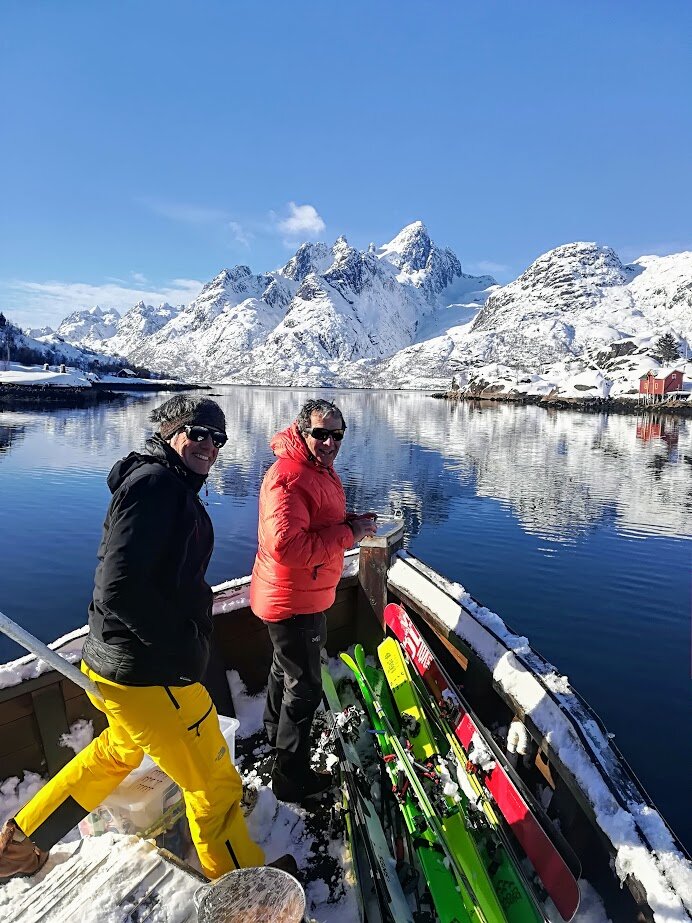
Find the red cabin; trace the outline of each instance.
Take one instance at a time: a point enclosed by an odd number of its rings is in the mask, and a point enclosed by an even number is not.
[[[660,368],[656,370],[649,370],[645,375],[640,378],[639,393],[650,396],[654,399],[663,400],[663,396],[668,393],[682,390],[683,378],[683,372],[679,369],[670,369]]]

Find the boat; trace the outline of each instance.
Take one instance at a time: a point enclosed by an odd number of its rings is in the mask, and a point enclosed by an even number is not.
[[[596,894],[602,905],[601,918],[615,922],[666,923],[692,920],[692,861],[679,839],[661,815],[598,716],[566,679],[496,614],[404,549],[404,525],[397,520],[380,525],[376,536],[363,540],[359,548],[347,553],[334,604],[329,611],[327,653],[332,657],[360,642],[371,655],[387,633],[384,611],[388,604],[397,603],[447,675],[461,690],[474,726],[490,746],[494,760],[518,791],[555,849],[578,877],[583,906]],[[83,690],[30,655],[0,669],[0,780],[28,770],[45,775],[56,773],[71,755],[57,742],[80,717],[92,720],[97,731],[104,726],[103,716],[90,704]],[[207,684],[221,714],[234,714],[226,671],[236,670],[249,696],[258,694],[265,688],[271,660],[271,645],[266,630],[249,608],[249,577],[242,577],[214,587],[215,653]],[[81,628],[51,645],[70,660],[77,660],[88,628]],[[514,844],[520,856],[524,856],[520,839]]]

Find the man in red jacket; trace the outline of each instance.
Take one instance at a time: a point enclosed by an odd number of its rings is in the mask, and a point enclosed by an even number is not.
[[[278,458],[263,479],[259,501],[258,550],[253,569],[250,593],[251,610],[266,623],[274,649],[263,722],[271,745],[277,750],[271,785],[279,800],[299,802],[325,792],[332,784],[330,774],[318,773],[310,768],[310,730],[322,693],[320,654],[326,640],[325,610],[332,606],[343,567],[344,550],[376,531],[375,513],[347,514],[343,486],[333,466],[347,428],[342,413],[332,402],[312,399],[303,406],[295,422],[272,438],[271,447]]]

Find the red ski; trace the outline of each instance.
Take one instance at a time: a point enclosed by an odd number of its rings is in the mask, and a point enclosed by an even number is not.
[[[580,862],[569,845],[554,829],[548,817],[522,783],[487,730],[475,716],[465,700],[434,655],[402,606],[392,603],[385,607],[383,619],[401,645],[438,704],[450,717],[450,725],[467,754],[475,733],[492,752],[494,764],[487,772],[479,771],[478,775],[532,864],[545,889],[552,899],[564,920],[570,920],[578,908],[580,896],[577,879],[580,873]],[[556,839],[561,840],[558,847]]]

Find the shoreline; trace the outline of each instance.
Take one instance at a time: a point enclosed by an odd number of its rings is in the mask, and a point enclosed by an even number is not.
[[[125,382],[121,383],[96,382],[89,386],[60,386],[39,384],[0,383],[0,411],[49,409],[75,409],[94,406],[98,404],[125,399],[128,393],[141,392],[167,391],[208,390],[208,386],[169,382],[165,383],[153,382],[149,384]]]
[[[95,389],[89,386],[58,387],[49,385],[28,385],[9,383],[2,383],[0,387],[0,412],[9,410],[75,408],[90,407],[100,403],[122,399],[123,395],[110,390]]]
[[[555,410],[572,410],[577,412],[630,414],[636,416],[647,414],[669,414],[675,416],[692,417],[692,403],[685,401],[647,403],[621,398],[572,398],[525,394],[479,393],[479,394],[456,391],[432,392],[431,397],[444,400],[494,404],[515,404],[538,406]]]
[[[91,387],[98,391],[118,391],[122,392],[131,391],[176,391],[199,390],[211,390],[211,386],[203,384],[191,384],[182,382],[160,381],[156,380],[146,381],[131,382],[124,378],[122,381],[118,381],[102,382],[103,381],[92,382]]]

